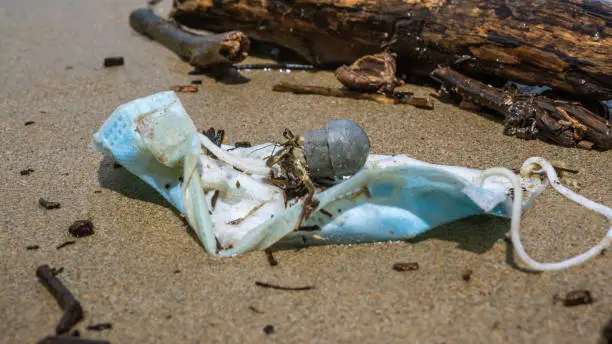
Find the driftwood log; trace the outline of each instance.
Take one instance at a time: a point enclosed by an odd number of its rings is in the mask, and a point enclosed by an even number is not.
[[[515,94],[495,88],[465,76],[453,70],[449,67],[440,67],[432,72],[432,77],[440,82],[444,91],[459,94],[462,98],[462,104],[474,104],[469,107],[476,109],[482,106],[490,109],[504,116],[504,134],[526,139],[533,139],[538,138],[551,141],[562,146],[590,149],[594,147],[603,150],[612,149],[612,123],[587,109],[579,103],[556,100],[545,96]]]
[[[350,64],[362,56],[380,52],[383,45],[398,55],[399,70],[415,75],[426,75],[435,69],[437,65],[452,65],[457,70],[476,77],[488,75],[530,84],[546,85],[582,97],[601,99],[612,99],[612,2],[595,0],[383,0],[175,0],[171,18],[188,27],[214,31],[241,30],[253,39],[269,42],[291,49],[310,62],[319,65]],[[459,59],[463,62],[454,64]]]
[[[150,9],[137,9],[132,12],[129,18],[130,26],[136,31],[160,43],[188,62],[194,67],[205,68],[217,65],[229,65],[243,61],[249,53],[250,41],[246,35],[238,31],[232,31],[214,35],[197,35],[183,30],[177,25],[158,16]]]

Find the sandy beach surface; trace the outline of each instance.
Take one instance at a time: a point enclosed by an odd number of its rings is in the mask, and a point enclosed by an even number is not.
[[[145,1],[22,0],[0,2],[0,75],[3,87],[0,96],[0,177],[3,183],[0,210],[0,343],[33,343],[54,331],[62,313],[54,299],[36,279],[35,269],[42,264],[65,268],[59,277],[85,307],[85,319],[76,326],[84,337],[109,339],[112,343],[310,343],[598,343],[603,325],[612,317],[612,251],[588,263],[560,272],[528,273],[503,239],[510,226],[508,220],[481,216],[442,226],[411,242],[342,246],[325,246],[274,252],[279,264],[272,268],[261,251],[226,260],[207,256],[174,210],[147,185],[91,148],[91,136],[118,105],[196,79],[203,80],[199,93],[179,95],[198,128],[223,128],[234,141],[268,142],[280,139],[285,126],[296,132],[322,127],[328,119],[353,118],[369,133],[374,154],[404,154],[430,162],[479,168],[500,167],[518,168],[527,157],[538,156],[563,162],[580,171],[575,177],[581,193],[595,201],[612,206],[612,153],[563,148],[536,141],[524,141],[503,135],[500,122],[436,101],[434,111],[362,101],[273,93],[272,84],[285,81],[337,87],[332,73],[246,71],[247,83],[229,84],[204,76],[188,75],[192,68],[163,47],[131,31],[127,15]],[[582,252],[600,240],[609,226],[603,219],[548,190],[522,218],[525,248],[537,259],[555,261]],[[67,230],[72,221],[89,218],[94,222],[96,233],[58,251],[55,246],[72,239]],[[594,304],[569,308],[553,302],[553,296],[587,288],[595,299]],[[314,285],[309,291],[283,291],[257,287],[255,281],[291,286]],[[125,66],[106,69],[101,66],[104,56],[125,56]],[[395,262],[419,262],[419,271],[398,272],[391,269]],[[37,205],[40,197],[61,203],[61,209],[46,210]],[[102,332],[86,331],[85,326],[108,321],[114,326]],[[408,85],[403,88],[425,96],[435,89]],[[473,270],[469,282],[461,278],[466,270]],[[262,331],[267,324],[275,328],[271,335]],[[20,175],[21,169],[34,169],[30,175]],[[164,1],[161,9],[167,11],[172,2]],[[25,249],[38,244],[38,250]]]

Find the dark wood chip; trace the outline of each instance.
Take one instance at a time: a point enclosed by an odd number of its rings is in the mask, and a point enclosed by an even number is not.
[[[234,146],[237,148],[248,148],[252,146],[252,144],[250,142],[246,141],[238,141],[240,142],[236,142]]]
[[[416,262],[410,262],[408,263],[396,263],[393,265],[393,269],[397,271],[410,271],[419,270],[419,264]]]
[[[110,323],[98,323],[100,324],[96,324],[87,326],[87,330],[94,331],[102,331],[108,329],[112,329],[112,324]]]
[[[564,306],[569,307],[592,304],[594,300],[589,290],[574,290],[576,291],[571,291],[566,294],[564,298],[562,298],[557,295],[553,296],[553,302],[561,301]]]
[[[124,58],[120,56],[117,56],[113,57],[106,57],[104,60],[104,67],[106,68],[111,67],[120,66],[124,65]]]
[[[466,269],[462,274],[462,279],[467,282],[471,281],[472,276],[473,272],[471,269]]]
[[[30,126],[29,125],[35,124],[35,121],[27,121],[23,124],[26,126]]]
[[[77,237],[85,237],[94,234],[94,227],[93,223],[89,220],[76,220],[69,228],[69,232],[72,236]]]
[[[331,213],[328,211],[324,209],[320,209],[319,211],[325,215],[331,218],[332,217],[333,217],[332,213]]]
[[[61,208],[61,204],[58,202],[48,201],[43,198],[39,198],[39,202],[38,200],[39,205],[48,210]]]
[[[219,190],[215,190],[213,195],[211,199],[211,210],[215,211],[213,210],[215,209],[219,194]]]
[[[602,330],[602,339],[601,343],[604,344],[612,344],[612,318],[611,318]]]
[[[40,248],[39,245],[29,245],[31,246],[27,246],[26,249],[29,250],[38,250]]]
[[[266,325],[263,329],[264,333],[268,335],[272,334],[272,332],[273,334],[275,329],[274,329],[273,325]]]
[[[29,175],[33,172],[35,171],[35,170],[31,168],[28,168],[20,171],[20,175],[25,176]]]
[[[314,226],[302,226],[297,228],[297,231],[307,231],[305,232],[313,231],[317,231],[321,230],[320,226],[316,225],[312,225]]]

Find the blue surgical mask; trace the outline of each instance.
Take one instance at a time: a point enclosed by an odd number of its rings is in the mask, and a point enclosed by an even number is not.
[[[279,147],[270,143],[248,148],[218,147],[205,136],[198,132],[174,92],[161,92],[120,106],[94,136],[95,147],[112,155],[118,163],[150,185],[175,207],[184,214],[209,254],[232,256],[255,250],[263,250],[273,245],[342,244],[405,240],[413,238],[434,227],[474,215],[488,214],[511,219],[511,239],[518,255],[530,268],[537,270],[556,270],[582,263],[598,254],[612,243],[612,226],[601,242],[583,254],[558,263],[538,263],[528,256],[522,245],[519,234],[521,213],[549,185],[569,199],[603,215],[612,222],[612,209],[591,201],[562,186],[553,167],[542,158],[527,159],[519,176],[505,168],[494,168],[483,171],[466,168],[430,164],[403,156],[370,155],[363,169],[353,176],[315,194],[317,206],[307,219],[300,219],[303,204],[301,200],[286,201],[282,189],[266,180],[273,172],[264,161]],[[523,202],[523,189],[529,196]]]

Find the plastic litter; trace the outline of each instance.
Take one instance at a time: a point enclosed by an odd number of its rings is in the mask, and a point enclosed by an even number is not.
[[[552,165],[540,157],[526,160],[518,176],[506,168],[494,168],[483,171],[468,168],[430,164],[403,156],[369,155],[363,168],[350,178],[339,179],[327,189],[317,188],[314,198],[316,207],[300,226],[310,230],[295,230],[303,210],[303,200],[295,199],[285,202],[282,188],[267,181],[273,171],[265,162],[279,146],[273,142],[246,148],[236,148],[225,145],[218,147],[207,137],[198,132],[174,92],[162,92],[119,106],[94,136],[94,144],[97,150],[110,154],[125,168],[153,187],[176,208],[184,214],[209,254],[232,257],[253,250],[263,250],[273,245],[346,244],[410,239],[439,225],[477,214],[488,214],[511,218],[511,238],[518,255],[530,268],[537,270],[556,270],[582,263],[595,256],[612,243],[612,226],[601,242],[583,254],[558,263],[538,263],[527,255],[520,240],[520,220],[522,210],[531,206],[533,200],[549,185],[569,199],[603,215],[612,223],[612,209],[586,199],[561,185]],[[523,187],[527,195],[523,198]]]

